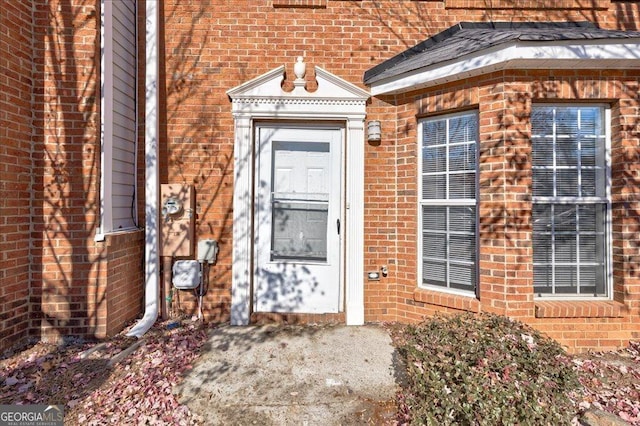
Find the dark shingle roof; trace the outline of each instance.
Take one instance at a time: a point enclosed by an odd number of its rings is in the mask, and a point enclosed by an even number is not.
[[[570,40],[590,40],[636,38],[640,37],[640,32],[609,30],[601,29],[591,22],[540,22],[536,23],[526,22],[521,23],[505,22],[462,22],[450,28],[437,34],[409,49],[366,71],[364,75],[364,84],[370,84],[422,68],[455,59],[499,45],[516,41],[539,42]]]

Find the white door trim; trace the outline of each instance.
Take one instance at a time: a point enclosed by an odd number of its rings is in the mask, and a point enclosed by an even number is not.
[[[252,298],[253,210],[252,206],[254,174],[254,128],[256,120],[304,120],[305,123],[330,120],[344,123],[346,132],[344,144],[346,148],[345,159],[345,243],[344,264],[346,324],[351,325],[360,325],[364,323],[364,123],[368,92],[316,66],[315,71],[318,87],[315,92],[307,92],[299,88],[291,92],[284,92],[281,87],[284,74],[284,65],[228,91],[232,104],[235,128],[234,149],[234,185],[231,325],[248,325],[250,320]]]
[[[344,133],[342,125],[319,123],[284,123],[262,122],[255,125],[255,136],[254,229],[253,265],[254,277],[253,294],[254,312],[344,313],[343,285],[344,281],[343,232],[338,232],[336,220],[344,225],[343,168]],[[272,238],[272,219],[271,202],[274,174],[274,147],[283,142],[292,145],[327,146],[330,161],[329,172],[322,182],[328,193],[328,211],[326,229],[327,258],[322,260],[271,260]]]

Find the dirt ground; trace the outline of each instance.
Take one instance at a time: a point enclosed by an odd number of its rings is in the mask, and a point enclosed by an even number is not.
[[[178,425],[201,424],[173,395],[172,389],[199,354],[207,337],[206,326],[186,321],[170,328],[168,323],[158,323],[140,340],[126,337],[124,333],[102,342],[88,342],[72,338],[60,345],[31,342],[4,354],[0,360],[0,404],[65,404],[65,425],[86,424],[174,424]],[[130,353],[122,352],[129,347]]]
[[[576,401],[577,407],[581,411],[592,409],[597,409],[618,415],[622,419],[633,425],[640,425],[640,342],[631,342],[627,348],[614,352],[596,352],[573,356],[575,368],[578,373],[580,382],[583,386],[582,401]]]

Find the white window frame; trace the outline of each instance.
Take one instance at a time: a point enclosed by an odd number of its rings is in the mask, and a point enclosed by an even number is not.
[[[590,294],[561,294],[536,293],[534,287],[534,297],[538,300],[613,300],[612,250],[611,245],[612,238],[611,215],[611,129],[611,108],[608,104],[596,103],[533,103],[532,111],[537,107],[576,108],[601,108],[604,120],[604,175],[605,195],[600,197],[570,197],[562,196],[558,197],[542,196],[532,196],[532,215],[535,203],[555,205],[576,203],[585,204],[605,204],[604,227],[605,240],[603,246],[604,254],[605,282],[604,286],[606,294],[602,296],[598,296]],[[533,184],[533,166],[532,164],[532,186]],[[536,263],[532,261],[532,266],[535,267]],[[532,260],[533,258],[533,243],[532,245]]]
[[[101,63],[100,61],[101,103],[100,132],[101,152],[100,178],[99,183],[100,198],[99,211],[100,224],[95,237],[95,241],[103,241],[106,234],[125,231],[138,228],[137,223],[138,211],[137,204],[137,196],[138,130],[138,104],[137,95],[138,61],[137,23],[138,17],[137,2],[132,0],[135,25],[133,29],[134,35],[135,77],[136,81],[134,85],[136,91],[133,95],[134,99],[134,139],[133,174],[131,208],[131,226],[116,226],[113,213],[115,208],[113,203],[114,191],[114,165],[118,162],[113,159],[117,155],[114,140],[114,112],[114,95],[113,90],[115,77],[114,72],[114,44],[114,2],[110,0],[100,0],[100,7],[101,12],[100,31]]]
[[[470,297],[478,297],[479,283],[479,218],[478,214],[479,186],[479,114],[477,110],[445,114],[423,118],[418,121],[417,143],[418,173],[418,230],[418,246],[416,252],[418,256],[418,287],[436,291]],[[451,118],[474,115],[478,129],[475,142],[475,199],[423,199],[423,132],[425,123],[432,120],[447,120],[447,129]],[[447,207],[470,206],[475,207],[475,249],[474,258],[475,281],[473,285],[473,290],[464,290],[449,287],[449,282],[447,278],[447,287],[436,285],[425,284],[423,279],[424,275],[423,236],[424,232],[423,225],[423,206],[442,206]],[[448,168],[449,156],[447,152],[447,176],[449,176]],[[446,236],[450,235],[447,227]],[[448,138],[445,146],[449,146]],[[447,184],[447,198],[449,187]]]

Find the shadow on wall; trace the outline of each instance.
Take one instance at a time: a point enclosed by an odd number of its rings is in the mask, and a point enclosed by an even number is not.
[[[34,210],[33,269],[34,289],[32,299],[35,332],[97,335],[100,311],[107,301],[102,280],[106,252],[104,247],[93,243],[99,216],[99,130],[98,125],[99,77],[95,59],[99,54],[99,18],[94,0],[53,0],[36,4],[36,12],[46,17],[41,40],[35,41],[47,57],[34,65],[42,90],[36,92],[34,122],[36,152],[42,153],[35,161],[36,169],[42,170],[42,182],[34,184]],[[212,320],[227,320],[230,314],[229,290],[231,277],[233,179],[233,144],[229,137],[229,128],[216,127],[224,107],[214,104],[210,98],[214,86],[208,86],[222,67],[204,61],[210,31],[200,31],[213,13],[204,3],[190,2],[191,16],[183,21],[181,2],[175,2],[162,21],[165,28],[180,27],[182,31],[167,34],[162,27],[160,96],[161,100],[160,166],[162,182],[192,184],[196,187],[197,205],[196,235],[200,238],[213,238],[219,242],[221,262],[210,269],[212,288],[204,304]],[[627,201],[637,202],[640,179],[633,165],[638,163],[638,147],[627,145],[638,125],[636,117],[631,119],[620,113],[618,124],[626,136],[614,143],[613,161],[623,165],[614,169],[614,227],[629,236],[640,231],[640,212]],[[358,6],[398,39],[406,38],[386,22],[400,21],[428,37],[437,24],[428,3],[399,3],[395,8],[382,7],[383,2],[374,1],[371,9]],[[510,169],[522,169],[530,154],[520,141],[530,137],[519,121],[524,120],[516,111],[512,117],[500,117],[507,131],[501,139],[483,142],[489,149],[504,150]],[[282,282],[309,282],[309,291],[313,291],[315,283],[289,271],[283,263],[279,273],[262,273],[269,293],[286,295],[286,305],[300,303],[300,294]],[[522,219],[529,214],[524,202],[521,209],[491,212],[482,235],[500,232],[508,239],[511,232],[526,224]],[[619,29],[636,30],[640,4],[615,4]],[[634,265],[631,261],[640,248],[636,240],[630,237],[632,247],[614,247],[614,261]],[[553,11],[552,18],[600,20],[595,8],[584,11]],[[483,20],[509,20],[520,12],[514,9],[478,11]],[[621,87],[628,99],[636,99],[637,83]],[[238,82],[247,81],[245,65],[239,64]],[[510,184],[518,184],[523,175],[515,173]],[[83,41],[87,34],[97,35],[87,43]],[[252,165],[248,157],[242,164]],[[186,124],[175,124],[186,118]]]
[[[42,39],[35,42],[45,57],[36,63],[37,84],[41,84],[44,90],[36,92],[35,105],[42,109],[36,110],[34,120],[36,151],[44,153],[36,161],[36,170],[42,170],[41,183],[34,186],[38,191],[34,195],[37,215],[34,219],[34,269],[34,287],[32,303],[35,333],[42,333],[43,338],[57,338],[70,334],[96,335],[99,311],[105,300],[104,288],[99,277],[103,274],[104,249],[92,243],[98,224],[99,212],[98,187],[99,165],[98,93],[96,60],[100,49],[97,40],[99,22],[95,2],[58,0],[37,4],[35,13],[43,16],[46,22],[41,29]]]
[[[212,37],[211,8],[204,2],[161,2],[158,6],[164,19],[160,19],[159,56],[160,71],[159,84],[160,156],[159,161],[160,183],[194,185],[196,199],[194,247],[200,239],[212,239],[217,241],[219,250],[216,263],[205,270],[208,275],[204,281],[208,284],[203,306],[206,319],[217,322],[228,320],[230,315],[230,289],[231,275],[233,183],[233,146],[223,142],[224,132],[219,126],[219,117],[223,107],[215,101],[228,103],[227,99],[213,99],[212,94],[216,75],[221,71],[211,60],[207,41]],[[194,291],[179,291],[180,309],[183,314],[193,315],[197,313],[197,295]],[[187,232],[179,234],[178,239],[188,238]],[[175,243],[176,247],[182,246],[184,241],[180,240]],[[165,28],[174,28],[178,31],[167,32]],[[171,255],[176,260],[181,258]]]
[[[640,231],[640,216],[637,205],[640,181],[635,165],[640,157],[640,149],[632,129],[638,128],[638,116],[630,110],[638,105],[618,105],[627,101],[611,103],[597,81],[582,80],[578,77],[560,79],[540,72],[539,81],[532,83],[533,93],[510,92],[506,93],[498,92],[494,97],[483,102],[507,102],[523,107],[499,113],[496,121],[500,124],[490,136],[480,141],[482,155],[479,159],[481,197],[479,201],[485,208],[480,220],[481,245],[486,247],[495,244],[496,240],[503,241],[515,258],[513,271],[526,270],[531,261],[531,245],[527,238],[522,240],[523,233],[531,232],[531,161],[529,109],[524,106],[540,100],[546,101],[550,99],[599,101],[609,103],[613,112],[612,126],[620,134],[614,134],[612,144],[612,220],[614,236],[618,240],[613,247],[613,270],[624,271],[625,279],[638,276],[637,258],[640,245],[632,233]],[[479,1],[477,8],[469,8],[469,2],[465,2],[465,9],[444,4],[447,13],[443,23],[442,14],[433,14],[434,9],[443,6],[432,3],[400,3],[394,8],[389,8],[385,1],[357,4],[362,13],[368,14],[373,22],[384,27],[401,40],[406,37],[393,30],[391,22],[400,22],[417,34],[423,32],[422,41],[443,29],[460,21],[522,21],[523,12],[519,0],[504,0],[493,3]],[[580,9],[572,10],[542,6],[539,11],[527,7],[527,15],[531,16],[531,21],[590,21],[604,28],[636,31],[640,8],[638,4],[616,4],[612,6],[616,20],[612,25],[598,0],[580,2]],[[637,80],[632,77],[618,84],[619,98],[637,99]],[[443,103],[426,112],[444,111],[444,105],[453,105],[458,93],[445,91],[438,97]],[[504,202],[504,186],[524,188],[522,192]],[[398,129],[404,137],[414,133],[413,123]],[[494,172],[490,164],[497,157],[502,158],[503,163]],[[382,96],[383,101],[398,105],[395,98]],[[629,57],[638,57],[637,52],[629,52]],[[423,17],[417,22],[413,20],[415,16]],[[408,47],[415,43],[402,43]],[[580,52],[575,52],[580,56],[586,56]],[[603,78],[603,84],[610,84]]]

